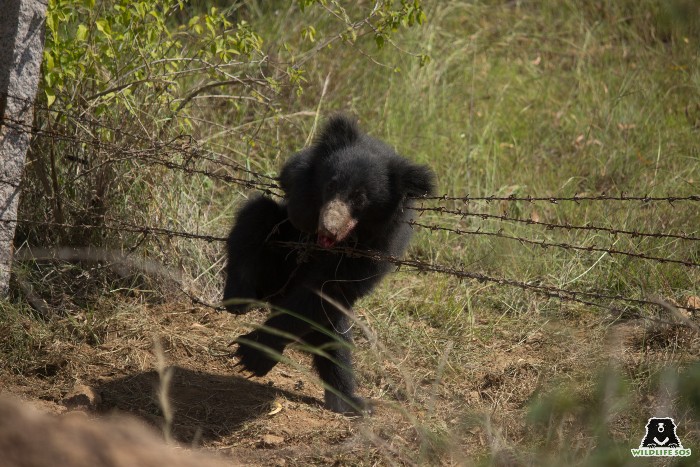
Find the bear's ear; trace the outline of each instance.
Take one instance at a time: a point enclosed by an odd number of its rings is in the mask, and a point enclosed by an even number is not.
[[[361,135],[360,131],[355,120],[347,116],[340,114],[333,116],[328,120],[315,143],[316,147],[324,154],[329,154],[345,147],[349,146],[359,139]]]
[[[435,189],[435,174],[428,166],[415,164],[404,159],[398,159],[391,169],[391,175],[399,192],[408,197],[418,197],[433,194]]]

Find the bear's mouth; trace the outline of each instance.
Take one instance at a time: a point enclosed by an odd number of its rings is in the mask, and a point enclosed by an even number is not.
[[[318,236],[317,240],[317,244],[323,248],[331,248],[336,244],[336,240],[333,238],[329,236],[322,234],[319,233]]]
[[[342,241],[348,236],[357,224],[357,220],[351,214],[350,208],[347,203],[336,198],[325,204],[322,208],[319,217],[317,244],[323,248],[330,248]]]

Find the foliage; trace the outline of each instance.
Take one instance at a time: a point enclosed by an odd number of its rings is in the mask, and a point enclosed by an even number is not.
[[[160,104],[173,111],[179,107],[178,99],[191,76],[210,79],[246,79],[252,65],[261,60],[263,40],[244,20],[233,24],[222,11],[214,7],[202,15],[193,16],[184,24],[179,24],[172,16],[186,7],[185,0],[173,0],[98,2],[94,0],[50,0],[47,17],[47,37],[44,55],[44,90],[50,107],[59,96],[61,108],[90,107],[96,116],[111,108],[118,113],[121,109],[135,117],[139,118],[146,108]]]
[[[269,76],[261,66],[271,59],[265,55],[263,38],[249,24],[239,9],[210,7],[207,11],[187,18],[185,11],[188,7],[187,0],[163,0],[106,2],[97,0],[50,0],[47,16],[47,37],[44,55],[43,89],[50,107],[58,97],[62,109],[89,107],[96,116],[110,109],[119,113],[122,109],[137,118],[154,106],[163,106],[173,113],[181,109],[191,98],[193,80],[200,81],[207,79],[210,85],[244,87],[238,89],[240,96],[246,96],[275,105],[274,97],[263,97],[260,88],[276,91],[287,81],[302,89],[304,69],[298,66],[288,67],[281,75]],[[336,37],[349,42],[357,41],[358,32],[372,31],[379,46],[401,27],[424,23],[425,16],[419,0],[398,3],[393,0],[376,2],[369,12],[359,8],[355,20],[340,2],[302,0],[298,2],[303,11],[317,4],[329,15],[342,20],[345,28]],[[312,23],[302,27],[302,36],[312,42],[316,42],[316,30]],[[174,116],[169,114],[156,119],[161,124]],[[290,62],[294,63],[295,53],[290,50]]]
[[[424,15],[418,0],[410,3],[387,0],[345,8],[338,2],[303,2],[291,8],[304,10],[297,17],[302,20],[295,37],[275,38],[273,31],[266,31],[281,50],[275,53],[250,21],[267,6],[259,2],[237,3],[220,8],[209,2],[180,0],[49,0],[42,86],[47,110],[37,109],[37,126],[69,137],[37,140],[32,149],[32,164],[37,170],[30,172],[24,199],[27,217],[52,220],[57,224],[100,224],[106,215],[119,218],[124,212],[131,222],[136,211],[148,218],[178,219],[181,190],[167,191],[184,183],[213,190],[217,188],[205,177],[184,178],[182,173],[163,171],[163,166],[185,165],[191,156],[182,155],[182,141],[207,139],[206,150],[221,150],[200,170],[222,170],[219,161],[244,158],[243,164],[252,164],[248,156],[267,143],[259,134],[262,124],[271,124],[307,87],[305,63],[338,41],[354,48],[361,36],[369,33],[389,38],[402,26],[408,27],[423,21]],[[24,229],[19,236],[35,243],[110,244],[109,233],[57,227],[49,229]],[[170,154],[154,149],[177,141],[177,149]],[[241,177],[234,169],[224,168],[229,176]]]

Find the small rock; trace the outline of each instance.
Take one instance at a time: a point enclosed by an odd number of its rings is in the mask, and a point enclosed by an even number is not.
[[[63,404],[70,410],[81,410],[94,411],[101,401],[100,395],[91,387],[81,384],[76,384],[68,395],[63,400]]]
[[[280,445],[280,444],[284,443],[284,438],[279,436],[268,434],[267,435],[263,435],[262,440],[262,444],[269,447],[276,446]]]

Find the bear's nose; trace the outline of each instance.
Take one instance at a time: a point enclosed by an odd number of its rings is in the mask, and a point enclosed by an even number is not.
[[[328,247],[335,243],[344,240],[357,224],[357,220],[351,215],[350,208],[346,202],[336,198],[325,204],[322,208],[319,217],[318,233],[321,246]],[[323,237],[323,242],[320,241]]]

